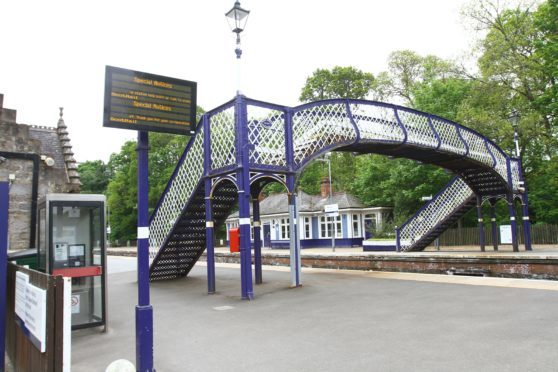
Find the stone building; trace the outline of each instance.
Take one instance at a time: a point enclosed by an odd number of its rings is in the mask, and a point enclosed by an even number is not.
[[[60,107],[60,117],[56,127],[37,126],[17,123],[16,118],[16,110],[3,108],[3,95],[0,93],[0,182],[8,181],[10,185],[9,218],[9,250],[33,248],[36,246],[36,217],[37,201],[47,193],[79,193],[81,185],[66,126],[63,119],[63,109]]]

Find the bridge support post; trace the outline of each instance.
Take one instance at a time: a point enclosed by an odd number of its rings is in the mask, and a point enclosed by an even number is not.
[[[512,193],[508,193],[507,197],[508,209],[509,209],[510,221],[512,241],[512,245],[514,253],[519,251],[518,245],[517,228],[516,215],[514,205],[514,197]]]
[[[208,177],[205,180],[205,200],[206,238],[207,271],[207,275],[208,293],[211,294],[215,293],[215,275],[214,238],[214,223],[212,213],[212,199],[210,195],[211,191],[211,181]]]
[[[241,292],[241,298],[251,300],[254,298],[252,278],[251,244],[250,223],[250,201],[251,197],[250,190],[249,157],[249,144],[247,128],[247,116],[246,105],[243,95],[236,95],[235,110],[235,118],[237,137],[236,145],[237,155],[237,170],[236,174],[237,178],[239,211],[240,247]]]
[[[529,216],[528,205],[528,199],[526,191],[522,196],[522,213],[523,225],[524,237],[525,251],[532,251],[531,228]]]
[[[498,251],[498,240],[499,242],[498,227],[496,221],[496,217],[495,202],[490,201],[490,206],[491,227],[492,235],[492,239],[493,247],[494,251]]]
[[[482,210],[482,197],[479,195],[477,195],[477,205],[476,203],[477,210],[478,224],[479,236],[480,248],[483,253],[485,250],[485,241],[484,224]]]
[[[524,242],[526,251],[532,251],[531,231],[531,227],[528,208],[529,207],[527,187],[525,181],[523,173],[522,159],[520,156],[519,161],[520,185],[524,188],[521,195],[522,209],[523,230],[524,234]]]
[[[262,284],[262,272],[261,249],[261,232],[260,209],[258,196],[252,200],[253,220],[254,247],[254,255],[255,277],[255,284]]]
[[[204,132],[204,176],[205,174],[204,184],[206,232],[207,271],[208,293],[210,294],[215,293],[215,269],[214,246],[215,242],[214,237],[214,223],[212,213],[212,209],[213,205],[211,195],[211,191],[212,185],[210,176],[211,164],[211,141],[209,120],[207,115],[203,115],[202,120]]]
[[[290,249],[290,263],[291,287],[297,287],[301,285],[301,278],[300,249],[298,237],[298,212],[296,206],[296,195],[294,191],[294,185],[295,181],[293,175],[288,175],[287,178],[288,195],[289,215],[289,227]]]

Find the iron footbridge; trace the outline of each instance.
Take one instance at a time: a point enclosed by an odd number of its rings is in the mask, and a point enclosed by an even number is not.
[[[256,196],[267,183],[276,182],[284,184],[289,193],[291,220],[297,215],[294,190],[296,177],[310,161],[330,151],[348,151],[362,154],[371,153],[407,158],[442,167],[455,174],[455,178],[396,231],[399,251],[421,251],[466,212],[486,202],[504,198],[511,206],[515,197],[527,205],[527,198],[519,159],[508,156],[492,141],[475,131],[443,118],[392,104],[361,100],[325,100],[290,108],[237,96],[235,99],[203,115],[150,219],[151,280],[171,279],[186,276],[207,247],[208,261],[212,259],[214,230],[220,226],[234,207],[238,205],[241,241],[241,271],[243,283],[243,297],[251,295],[251,276],[250,225],[259,237],[259,214]],[[296,248],[291,254],[291,260],[300,261]],[[515,230],[515,217],[512,206],[510,210],[511,221]],[[292,233],[291,245],[297,246],[297,235]],[[250,203],[255,209],[250,217]]]

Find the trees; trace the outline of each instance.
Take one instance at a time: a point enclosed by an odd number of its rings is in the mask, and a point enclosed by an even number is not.
[[[307,102],[333,98],[343,98],[362,99],[367,97],[373,88],[375,80],[373,74],[362,71],[351,66],[345,67],[337,66],[330,70],[324,69],[318,69],[313,72],[312,76],[308,77],[300,95],[299,100],[303,102]]]
[[[78,172],[80,176],[81,186],[81,193],[92,194],[105,194],[110,178],[110,174],[106,164],[100,160],[96,160],[94,161],[87,161],[78,165]]]

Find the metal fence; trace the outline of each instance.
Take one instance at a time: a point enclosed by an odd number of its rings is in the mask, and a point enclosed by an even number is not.
[[[60,276],[53,276],[19,266],[9,262],[7,270],[6,329],[6,352],[15,371],[21,372],[58,371],[69,371],[69,348],[71,341],[67,331],[64,327],[64,289],[66,281],[68,281],[66,285],[70,285],[69,279],[65,279]],[[30,340],[26,335],[24,330],[17,324],[15,311],[16,277],[17,270],[29,276],[29,283],[39,288],[46,290],[46,349],[43,354]],[[67,340],[65,344],[65,332]]]
[[[480,245],[478,227],[466,227],[464,228],[455,228],[446,230],[440,237],[440,245],[445,246]],[[532,244],[558,244],[558,225],[542,224],[531,225]],[[485,244],[488,246],[493,244],[493,238],[490,223],[485,226]],[[518,225],[518,234],[519,244],[523,244],[524,240],[523,225]],[[498,236],[498,244],[500,244],[500,240]]]

